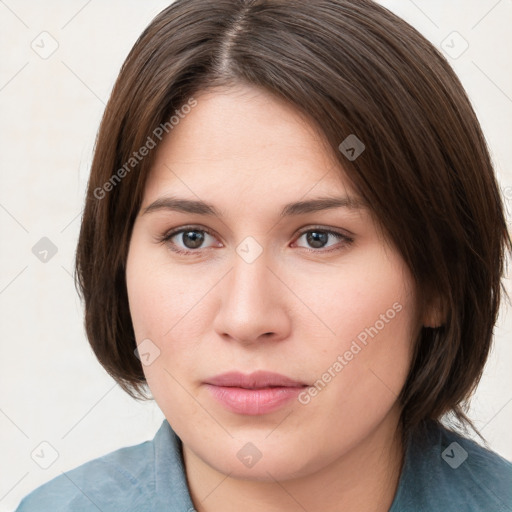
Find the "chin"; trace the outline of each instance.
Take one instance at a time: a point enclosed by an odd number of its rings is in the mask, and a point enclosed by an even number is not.
[[[319,470],[322,466],[322,460],[311,460],[305,457],[305,454],[292,447],[278,446],[259,444],[259,449],[251,443],[244,443],[234,442],[235,446],[217,446],[215,453],[211,453],[210,447],[206,447],[207,453],[195,452],[209,465],[217,471],[236,479],[265,482],[283,481],[306,476]]]

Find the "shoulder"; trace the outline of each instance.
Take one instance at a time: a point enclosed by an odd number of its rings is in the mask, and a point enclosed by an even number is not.
[[[473,441],[438,424],[431,424],[412,435],[408,448],[404,468],[397,494],[396,507],[391,511],[412,510],[419,510],[427,512],[435,510],[456,510],[460,512],[512,512],[512,464],[497,454],[485,448]]]
[[[147,507],[154,495],[155,478],[154,473],[154,442],[146,441],[137,445],[122,448],[85,463],[56,477],[34,490],[23,499],[15,512],[52,512],[101,510],[106,512],[112,510],[151,510]]]
[[[485,448],[473,441],[441,427],[438,434],[439,446],[437,450],[442,460],[440,476],[445,483],[455,489],[463,502],[467,504],[467,510],[483,510],[487,512],[500,511],[512,511],[512,463],[503,458],[496,453]]]

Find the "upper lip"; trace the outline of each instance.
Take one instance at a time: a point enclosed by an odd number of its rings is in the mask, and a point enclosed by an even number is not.
[[[210,378],[205,382],[216,386],[233,387],[237,387],[249,389],[259,389],[271,387],[302,387],[307,384],[289,378],[283,375],[271,372],[263,371],[258,371],[247,375],[239,372],[234,371],[221,374]]]

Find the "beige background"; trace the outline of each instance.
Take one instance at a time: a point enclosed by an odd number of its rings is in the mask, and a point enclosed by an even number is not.
[[[153,437],[164,416],[153,403],[140,404],[127,397],[97,363],[84,337],[81,308],[71,276],[80,215],[95,135],[105,103],[123,60],[146,24],[170,2],[163,0],[48,0],[44,3],[26,0],[0,0],[0,180],[0,235],[2,242],[0,269],[1,350],[0,371],[0,512],[12,510],[26,493],[62,472],[120,447],[138,443]],[[411,23],[438,47],[443,47],[452,54],[448,57],[469,93],[489,143],[501,185],[508,198],[507,207],[512,210],[512,181],[511,162],[512,74],[510,69],[512,0],[386,0],[381,2]],[[511,319],[510,306],[502,309],[494,350],[474,400],[471,415],[494,450],[512,461],[512,445],[508,427],[512,424]],[[32,247],[46,236],[58,250],[45,264],[33,254]],[[45,470],[30,457],[33,451],[46,454],[38,462],[50,465],[53,454],[59,457]]]

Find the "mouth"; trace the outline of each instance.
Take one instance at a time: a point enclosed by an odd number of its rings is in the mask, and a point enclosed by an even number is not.
[[[283,407],[299,394],[308,384],[298,381],[277,373],[260,371],[247,375],[237,372],[229,372],[207,379],[204,384],[214,398],[229,411],[239,414],[248,415],[259,415],[271,413]]]

